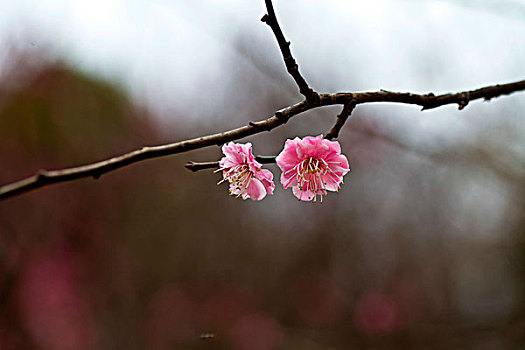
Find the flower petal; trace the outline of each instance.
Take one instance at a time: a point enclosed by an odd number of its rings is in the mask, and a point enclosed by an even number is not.
[[[297,149],[297,143],[301,141],[297,138],[293,140],[286,140],[284,149],[281,152],[276,158],[276,162],[281,170],[286,171],[294,166],[302,160],[298,157],[296,149]]]
[[[262,182],[256,178],[252,178],[246,190],[247,195],[252,199],[255,200],[262,200],[266,195],[267,194],[266,189]]]
[[[312,201],[315,195],[313,191],[307,190],[309,191],[299,189],[298,185],[292,188],[293,195],[294,194],[299,200],[304,201]]]
[[[319,144],[314,137],[305,137],[302,141],[297,143],[297,150],[296,148],[297,155],[301,160],[315,155],[316,150]]]
[[[339,190],[339,186],[342,181],[342,177],[339,177],[333,174],[327,174],[322,176],[322,179],[326,190],[332,191],[336,191]]]
[[[273,173],[270,171],[266,169],[262,169],[258,171],[253,175],[264,185],[267,194],[273,194],[273,189],[274,191],[275,187],[273,180]]]
[[[224,158],[223,159],[226,164],[225,166],[230,166],[239,165],[245,163],[246,156],[242,150],[239,146],[239,145],[232,142],[229,143],[224,145],[223,144],[222,150],[226,157]]]
[[[344,175],[350,171],[349,164],[348,160],[347,160],[346,156],[340,154],[338,155],[332,156],[327,158],[326,161],[328,164],[330,169],[334,172],[341,176]]]

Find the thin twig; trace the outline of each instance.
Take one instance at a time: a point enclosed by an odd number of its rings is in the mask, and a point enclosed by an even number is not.
[[[190,161],[184,165],[187,169],[192,171],[195,172],[200,170],[216,168],[219,168],[219,161],[203,162],[196,162]],[[266,164],[275,163],[276,156],[256,156],[255,158],[259,163]]]
[[[261,21],[267,24],[272,30],[276,38],[282,54],[288,72],[293,78],[298,86],[301,93],[307,100],[319,100],[319,94],[313,90],[299,72],[298,66],[292,55],[290,48],[290,42],[286,40],[277,20],[273,5],[271,0],[265,0],[267,12],[261,19]]]
[[[189,161],[183,166],[186,168],[194,172],[207,169],[219,168],[219,161],[201,162],[197,162]]]
[[[331,140],[332,140],[338,137],[340,131],[353,111],[356,105],[353,101],[349,101],[351,102],[345,104],[340,114],[337,116],[335,124],[325,137],[326,139]]]
[[[0,200],[55,183],[64,182],[85,177],[97,178],[106,173],[145,160],[181,153],[214,145],[220,145],[230,141],[236,140],[265,131],[269,131],[286,123],[293,117],[306,111],[319,107],[333,105],[343,105],[351,103],[359,104],[379,102],[389,102],[418,105],[424,110],[450,104],[457,104],[464,107],[469,101],[480,99],[488,100],[501,95],[507,95],[518,91],[525,90],[525,80],[516,82],[507,84],[490,86],[475,90],[452,94],[446,94],[437,96],[431,93],[422,95],[409,93],[402,93],[386,91],[353,93],[320,94],[318,101],[305,100],[276,112],[273,116],[258,122],[252,122],[248,125],[227,131],[174,143],[156,146],[145,147],[105,160],[76,167],[58,170],[41,170],[32,176],[0,187]]]

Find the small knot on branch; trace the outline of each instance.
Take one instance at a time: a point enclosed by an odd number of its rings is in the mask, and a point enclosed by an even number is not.
[[[36,176],[36,180],[39,181],[41,179],[48,177],[47,171],[43,169],[41,169],[37,171]]]
[[[261,128],[267,131],[269,131],[271,130],[271,126],[268,123],[262,122],[249,121],[248,125],[259,129]]]
[[[421,105],[422,105],[422,111],[434,108],[437,106],[436,102],[437,96],[432,92],[430,92],[423,96],[423,101]]]
[[[469,92],[465,92],[465,93],[460,94],[461,98],[458,104],[458,109],[461,110],[462,110],[469,104],[470,100],[470,94]]]
[[[280,111],[276,111],[278,112],[275,112],[275,117],[284,124],[287,123],[288,119],[284,113]]]

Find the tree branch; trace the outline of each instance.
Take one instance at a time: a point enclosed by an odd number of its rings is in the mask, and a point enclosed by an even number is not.
[[[350,102],[345,104],[340,114],[337,116],[335,124],[325,137],[326,139],[331,140],[332,140],[338,137],[340,131],[353,111],[356,105],[354,101],[350,101]]]
[[[195,172],[200,170],[216,168],[219,168],[219,161],[203,162],[196,162],[190,161],[184,165],[187,169],[192,171]],[[255,157],[255,158],[259,163],[266,164],[275,163],[276,156],[260,156],[260,155]]]
[[[480,99],[488,100],[501,95],[507,95],[518,91],[525,90],[525,79],[517,82],[486,87],[475,90],[451,94],[435,95],[431,93],[422,95],[418,94],[393,92],[383,90],[375,92],[320,94],[317,101],[305,100],[276,112],[273,116],[258,122],[250,122],[249,125],[223,132],[164,145],[146,147],[105,160],[76,167],[59,170],[41,170],[32,176],[0,187],[0,200],[55,183],[64,182],[85,177],[97,178],[106,173],[145,160],[181,153],[214,145],[219,145],[259,133],[271,130],[286,123],[293,117],[306,111],[319,107],[333,105],[347,105],[352,103],[359,104],[381,102],[389,102],[418,105],[424,110],[430,109],[449,104],[458,104],[461,109],[473,100]]]
[[[290,46],[291,43],[285,39],[284,35],[278,23],[273,6],[272,1],[270,0],[265,0],[267,12],[261,19],[261,21],[267,24],[272,30],[276,38],[281,51],[288,72],[292,76],[299,88],[300,92],[304,95],[306,99],[315,101],[319,99],[318,93],[313,90],[299,72],[298,66],[291,53]]]

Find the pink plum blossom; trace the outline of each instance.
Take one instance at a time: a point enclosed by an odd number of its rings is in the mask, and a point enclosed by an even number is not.
[[[262,164],[256,161],[252,151],[252,146],[250,143],[244,144],[239,144],[231,142],[222,146],[222,150],[225,155],[219,162],[220,167],[216,172],[223,171],[223,179],[218,184],[227,180],[230,184],[229,190],[231,195],[235,195],[244,199],[250,198],[254,200],[261,200],[268,194],[272,194],[275,187],[273,180],[273,174],[268,170],[262,168]]]
[[[338,191],[343,181],[343,176],[350,171],[347,158],[341,154],[341,149],[340,144],[336,141],[330,141],[322,138],[323,134],[316,137],[307,136],[302,139],[297,137],[292,140],[287,140],[283,149],[276,159],[277,164],[283,172],[281,176],[281,182],[284,188],[292,187],[293,194],[300,200],[317,202],[317,195],[320,195],[321,203],[327,191]]]

